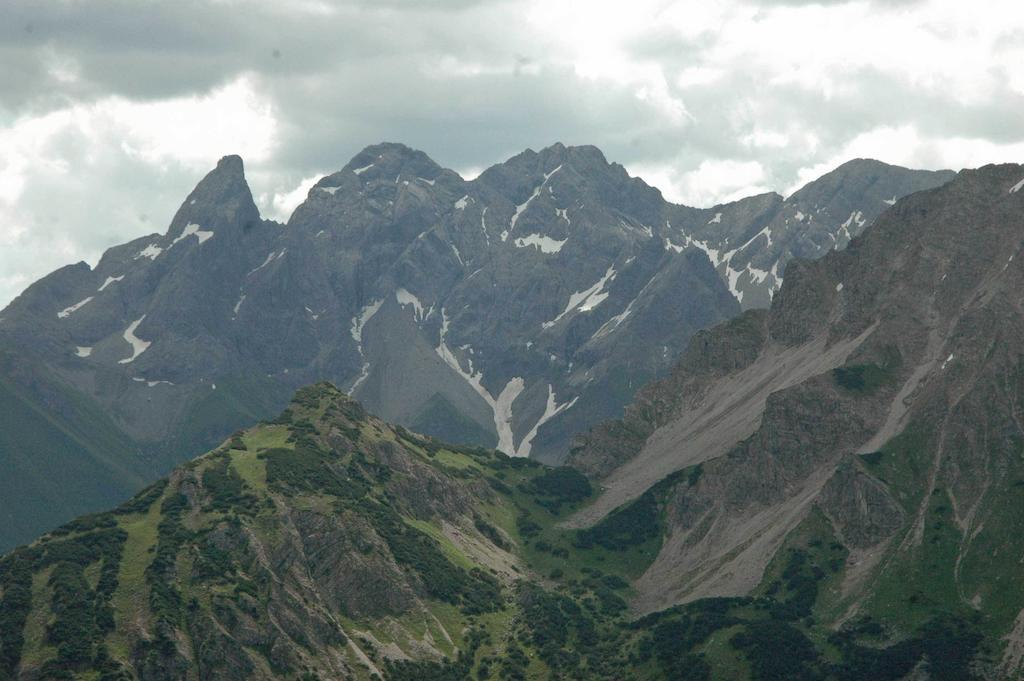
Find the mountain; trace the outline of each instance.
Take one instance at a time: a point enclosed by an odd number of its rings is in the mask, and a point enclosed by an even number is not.
[[[210,453],[185,465],[112,511],[81,518],[0,559],[0,678],[23,679],[386,679],[393,681],[432,679],[800,679],[1001,678],[982,633],[1001,611],[1001,602],[968,604],[973,616],[935,616],[917,628],[891,629],[902,614],[899,602],[875,619],[864,611],[835,630],[824,617],[864,535],[838,529],[824,510],[802,521],[749,595],[700,599],[646,615],[645,581],[673,545],[682,489],[698,494],[717,471],[697,464],[670,476],[588,529],[564,529],[565,522],[590,508],[596,492],[579,472],[484,450],[447,445],[377,419],[331,384],[321,384],[300,390],[279,418],[236,433]],[[934,568],[953,569],[949,528],[929,521],[926,532],[934,555],[911,578],[923,611],[933,612],[956,591],[925,591]],[[852,485],[854,507],[874,507],[869,484]],[[877,377],[856,386],[853,372],[840,379],[857,391],[880,384]],[[886,465],[884,454],[867,465]]]
[[[1023,673],[1020,515],[1023,460],[1024,342],[1024,166],[1009,164],[964,171],[948,184],[902,198],[849,246],[817,260],[793,259],[769,309],[755,309],[695,335],[667,376],[642,388],[622,419],[606,422],[575,439],[569,468],[443,442],[373,417],[357,402],[327,382],[300,390],[279,417],[240,432],[112,511],[80,518],[0,559],[0,675],[18,679],[326,678],[385,679],[711,679],[877,681],[908,679],[1014,679]]]
[[[582,474],[488,451],[448,446],[378,420],[333,386],[321,384],[300,390],[288,408],[273,421],[237,433],[212,452],[185,465],[113,511],[79,519],[0,559],[0,677],[18,679],[83,678],[120,679],[382,679],[523,678],[565,673],[588,678],[618,678],[635,635],[624,623],[631,563],[604,547],[572,547],[574,561],[555,570],[568,553],[535,538],[552,519],[576,507],[592,493]],[[663,664],[648,653],[650,671],[657,675]],[[599,639],[611,646],[606,650],[586,650]]]
[[[167,235],[145,237],[107,251],[94,270],[84,263],[67,266],[35,283],[0,313],[0,397],[7,426],[0,435],[0,462],[7,473],[0,481],[4,526],[0,533],[0,547],[10,547],[76,515],[121,501],[192,453],[201,452],[225,433],[280,407],[275,384],[242,360],[233,339],[223,333],[226,323],[218,318],[217,293],[224,283],[243,277],[251,263],[264,257],[266,247],[280,231],[280,226],[260,219],[244,179],[240,158],[226,158],[198,185],[174,217]],[[207,375],[222,381],[220,393]]]
[[[941,628],[987,644],[977,664],[987,664],[983,678],[1018,678],[1022,672],[1021,633],[1024,629],[1024,591],[1019,587],[1024,546],[1017,528],[1024,474],[1021,451],[1024,434],[1019,415],[1024,376],[1021,248],[1024,243],[1024,166],[1003,165],[962,172],[952,183],[902,199],[848,248],[815,261],[794,260],[770,309],[752,311],[696,337],[668,377],[643,388],[622,419],[601,425],[577,439],[569,462],[600,482],[602,496],[565,523],[570,528],[589,528],[659,489],[666,509],[664,542],[657,557],[637,581],[635,607],[644,612],[701,599],[766,594],[773,573],[803,575],[813,565],[811,583],[798,585],[813,621],[851,637],[894,643]]]
[[[94,269],[80,262],[40,279],[0,313],[0,351],[10,358],[0,379],[20,410],[44,425],[22,420],[0,442],[0,464],[19,473],[0,482],[4,515],[15,520],[0,530],[0,546],[12,546],[78,514],[107,506],[236,429],[280,411],[296,388],[322,379],[334,382],[387,420],[455,442],[478,444],[551,462],[563,460],[573,435],[620,413],[639,387],[666,372],[693,334],[769,301],[790,258],[817,256],[843,244],[905,193],[944,183],[951,175],[902,169],[871,161],[852,161],[786,199],[770,194],[704,210],[674,205],[592,147],[555,146],[523,153],[467,182],[419,152],[394,143],[367,147],[340,171],[319,180],[285,226],[259,217],[238,157],[225,157],[184,201],[164,235],[151,235],[108,250]]]
[[[915,192],[939,186],[951,180],[954,175],[953,171],[912,171],[868,159],[855,159],[803,187],[785,200],[775,194],[766,194],[712,209],[714,216],[704,224],[696,223],[687,226],[683,243],[691,243],[706,251],[730,289],[745,309],[768,307],[773,294],[781,285],[785,265],[793,258],[815,259],[832,250],[844,248],[885,210],[900,198]]]

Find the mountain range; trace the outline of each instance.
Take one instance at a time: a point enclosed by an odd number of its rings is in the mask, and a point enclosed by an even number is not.
[[[702,210],[676,205],[591,147],[555,146],[518,155],[468,181],[404,145],[383,143],[365,149],[341,170],[319,180],[285,225],[260,218],[238,157],[224,157],[186,198],[165,232],[109,249],[94,268],[79,262],[37,281],[0,313],[0,399],[5,426],[0,429],[2,524],[0,547],[14,546],[76,515],[116,504],[171,467],[210,448],[234,430],[280,412],[297,387],[328,379],[386,420],[453,442],[479,445],[556,464],[566,458],[573,436],[620,414],[641,386],[664,375],[695,333],[770,302],[792,257],[813,258],[842,247],[905,194],[944,184],[953,173],[914,171],[865,160],[850,161],[788,197],[766,194]]]
[[[1024,479],[1022,404],[1024,397],[1024,257],[1024,165],[1007,164],[962,171],[950,183],[901,198],[845,249],[816,260],[794,259],[768,309],[752,309],[694,336],[666,375],[639,390],[621,418],[601,423],[575,438],[567,466],[555,467],[479,447],[451,445],[375,418],[342,390],[324,382],[300,390],[278,417],[242,430],[110,512],[79,518],[0,560],[0,674],[14,678],[203,679],[279,678],[494,679],[795,679],[799,680],[1014,679],[1024,673],[1024,591],[1019,587],[1024,543],[1018,530]]]

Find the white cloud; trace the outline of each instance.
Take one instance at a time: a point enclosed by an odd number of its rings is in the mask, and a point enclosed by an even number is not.
[[[240,153],[265,215],[284,220],[319,175],[341,167],[363,146],[384,140],[406,142],[469,177],[517,152],[555,142],[593,144],[677,201],[704,206],[765,190],[785,191],[857,155],[918,167],[967,167],[1000,160],[1024,160],[1024,68],[1024,7],[1016,0],[987,0],[982,7],[959,0],[631,0],[437,0],[428,4],[411,0],[202,0],[131,7],[123,3],[39,3],[32,0],[4,0],[8,26],[37,25],[32,33],[16,30],[2,44],[6,67],[0,78],[0,307],[27,282],[70,260],[95,260],[103,248],[143,233],[164,230],[175,208],[201,176],[225,153]]]
[[[275,192],[270,195],[264,194],[259,197],[258,204],[264,217],[286,223],[294,210],[306,199],[311,188],[325,173],[320,173],[301,180],[293,189]]]
[[[717,203],[722,203],[770,190],[769,178],[763,165],[756,161],[738,161],[723,159],[703,161],[696,169],[681,172],[678,168],[671,166],[629,166],[630,170],[650,184],[659,188],[665,197],[676,202],[699,207],[709,207]]]
[[[32,281],[65,264],[82,260],[95,263],[104,248],[153,231],[163,232],[173,212],[200,176],[211,168],[222,154],[239,153],[256,164],[268,160],[275,146],[276,121],[269,103],[259,96],[252,80],[244,77],[206,94],[141,103],[114,96],[91,103],[79,103],[38,116],[23,116],[0,130],[0,274],[0,305],[18,293],[26,281]]]
[[[250,162],[257,163],[267,160],[274,148],[276,137],[276,121],[271,103],[258,93],[251,77],[244,76],[206,95],[145,103],[139,103],[117,98],[96,105],[94,115],[109,119],[108,125],[119,130],[128,140],[134,152],[149,163],[172,160],[180,163],[207,166],[213,160],[230,153],[238,153]]]
[[[175,163],[201,170],[228,153],[238,153],[257,163],[268,159],[275,142],[276,123],[270,104],[259,97],[250,78],[241,78],[206,95],[139,103],[115,96],[90,104],[78,104],[37,117],[23,117],[0,131],[0,199],[11,205],[21,195],[27,177],[35,175],[61,175],[71,182],[84,179],[85,167],[99,162],[101,157],[118,152],[151,164]],[[71,158],[76,157],[79,164],[72,176]]]
[[[1010,144],[998,144],[986,139],[958,137],[938,137],[923,135],[912,124],[898,127],[883,126],[858,135],[827,159],[800,169],[795,180],[788,188],[788,192],[792,193],[808,182],[835,168],[839,164],[853,158],[875,158],[893,164],[919,168],[960,170],[992,163],[1010,162],[1017,163],[1024,162],[1024,141]]]

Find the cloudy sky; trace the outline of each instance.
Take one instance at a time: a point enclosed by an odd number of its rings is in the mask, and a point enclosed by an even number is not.
[[[662,1],[546,0],[1,0],[0,5],[0,265],[0,307],[38,277],[68,262],[95,261],[104,248],[140,235],[164,231],[175,209],[197,180],[225,153],[240,153],[263,214],[284,220],[316,178],[341,167],[363,147],[382,140],[406,142],[467,177],[528,147],[538,149],[555,142],[594,145],[676,201],[701,206],[763,190],[789,191],[849,158],[865,156],[912,167],[960,169],[998,161],[1024,161],[1024,9],[1019,0],[731,0]]]

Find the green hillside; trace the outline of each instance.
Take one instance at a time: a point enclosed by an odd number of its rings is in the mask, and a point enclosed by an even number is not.
[[[700,467],[682,471],[587,531],[560,530],[559,522],[594,496],[590,482],[570,468],[555,469],[483,450],[451,447],[377,420],[332,386],[321,384],[301,391],[278,419],[238,433],[214,451],[186,465],[112,512],[83,517],[0,560],[0,678],[127,679],[353,678],[422,679],[899,679],[925,660],[934,678],[970,678],[972,660],[992,642],[980,620],[948,610],[909,624],[896,614],[861,614],[834,628],[835,591],[848,553],[820,515],[811,515],[777,556],[760,587],[750,598],[707,599],[640,618],[630,612],[631,582],[647,568],[662,544],[669,487],[697,484]]]

